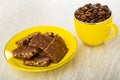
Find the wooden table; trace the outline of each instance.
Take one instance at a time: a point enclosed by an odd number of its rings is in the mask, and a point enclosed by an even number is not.
[[[75,31],[73,22],[74,12],[78,7],[90,2],[89,0],[0,0],[0,80],[120,80],[120,35],[119,35],[115,38],[107,42],[100,46],[96,47],[90,47],[83,44],[78,38]],[[62,27],[68,30],[75,35],[78,41],[78,49],[75,55],[69,62],[62,66],[56,69],[50,71],[34,73],[20,71],[13,68],[8,65],[4,58],[4,48],[9,39],[17,33],[22,30],[36,25],[53,25]],[[113,21],[118,27],[119,29],[120,25],[120,1],[118,0],[101,0],[100,3],[109,5],[109,6],[112,11],[114,20]],[[96,3],[98,1],[92,0],[91,1],[92,3]]]

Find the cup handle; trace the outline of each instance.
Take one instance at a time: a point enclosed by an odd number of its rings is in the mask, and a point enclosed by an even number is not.
[[[112,35],[108,36],[105,40],[106,41],[111,39],[117,36],[118,32],[118,29],[116,25],[112,23],[111,23],[106,26],[112,27],[110,28],[114,30],[114,31]]]

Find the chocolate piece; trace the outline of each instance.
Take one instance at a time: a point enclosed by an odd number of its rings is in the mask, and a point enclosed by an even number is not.
[[[63,58],[66,53],[67,53],[68,49],[65,44],[65,43],[61,37],[57,35],[56,35],[54,39],[48,46],[44,51],[46,54],[47,52],[47,55],[51,58],[52,62],[57,63]]]
[[[28,45],[28,44],[33,37],[39,33],[41,32],[36,32],[31,34],[30,34],[26,37],[16,42],[17,45],[19,46],[23,46]]]
[[[34,66],[44,67],[49,65],[51,61],[49,57],[48,57],[46,53],[42,52],[38,54],[30,59],[24,59],[23,62],[25,65]]]
[[[47,47],[51,42],[51,41],[54,39],[50,37],[43,34],[40,34],[40,33],[36,35],[30,40],[29,45],[32,46],[38,47],[43,50],[46,48],[47,48]]]
[[[19,46],[19,47],[15,49],[12,51],[13,57],[20,58],[25,58],[29,59],[41,51],[41,50],[36,47],[28,46]]]

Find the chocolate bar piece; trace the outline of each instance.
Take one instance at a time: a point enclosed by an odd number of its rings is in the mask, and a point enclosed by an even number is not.
[[[43,34],[39,34],[41,33],[38,34],[31,39],[29,43],[30,46],[34,46],[38,47],[43,50],[50,44],[53,39],[50,37]]]
[[[28,44],[32,38],[36,35],[40,33],[41,32],[35,32],[31,34],[30,34],[26,37],[16,42],[17,45],[20,46],[28,45]]]
[[[41,50],[36,47],[28,46],[19,46],[19,47],[15,49],[12,51],[13,57],[20,58],[24,58],[22,59],[26,58],[29,59],[41,51]]]
[[[49,65],[51,61],[50,58],[45,54],[47,53],[42,52],[38,54],[30,59],[24,59],[23,62],[25,65],[31,66],[35,66],[44,67]]]
[[[68,49],[65,44],[65,43],[61,37],[57,35],[56,35],[54,39],[53,40],[44,51],[46,53],[47,53],[50,58],[51,58],[52,62],[57,63],[63,58],[66,53],[67,53]]]

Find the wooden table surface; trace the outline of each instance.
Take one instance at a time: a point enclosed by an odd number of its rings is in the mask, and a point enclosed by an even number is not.
[[[0,0],[0,80],[120,80],[120,37],[119,33],[118,36],[112,40],[108,41],[102,45],[97,47],[91,47],[87,46],[80,41],[77,36],[74,27],[73,18],[74,16],[74,12],[78,7],[82,6],[87,3],[90,3],[90,0]],[[20,31],[35,25],[53,25],[62,27],[68,30],[76,36],[78,43],[78,49],[75,55],[69,62],[62,66],[56,69],[50,71],[33,73],[31,72],[25,72],[17,70],[8,65],[4,58],[4,48],[6,44],[12,36],[13,36]],[[95,3],[99,2],[102,4],[107,4],[110,8],[112,11],[113,17],[113,21],[120,29],[120,1],[118,0],[91,0],[91,3]]]

